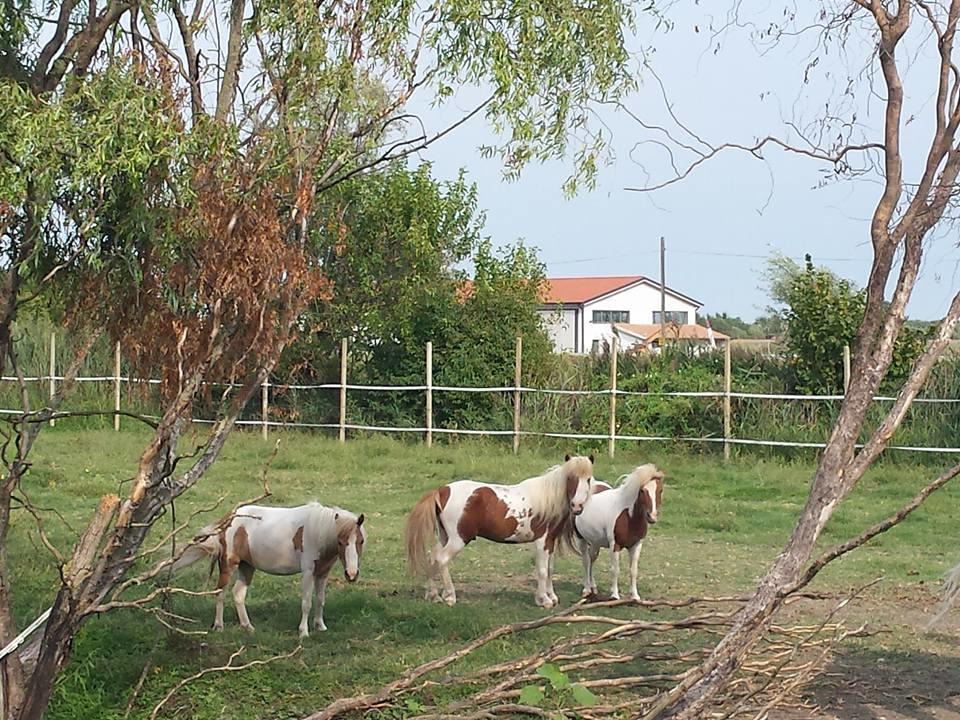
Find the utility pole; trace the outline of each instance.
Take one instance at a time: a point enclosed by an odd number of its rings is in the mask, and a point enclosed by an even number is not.
[[[666,311],[665,296],[665,245],[663,236],[660,237],[660,280],[661,288],[660,292],[661,298],[661,320],[660,324],[661,342],[661,352],[665,349],[666,336],[665,332],[666,322],[665,315]]]

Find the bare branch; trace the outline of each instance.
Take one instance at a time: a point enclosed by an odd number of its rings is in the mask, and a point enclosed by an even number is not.
[[[156,720],[161,711],[180,690],[190,683],[212,673],[223,672],[234,672],[265,665],[281,660],[288,659],[296,655],[303,649],[299,644],[295,649],[286,653],[259,660],[250,661],[241,665],[234,665],[233,662],[246,650],[244,645],[232,654],[225,665],[204,669],[182,680],[175,685],[154,708],[150,716],[150,720]]]

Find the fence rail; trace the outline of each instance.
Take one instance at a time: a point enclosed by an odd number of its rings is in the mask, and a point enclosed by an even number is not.
[[[765,400],[787,402],[835,402],[843,400],[844,395],[806,395],[782,393],[744,392],[733,390],[729,342],[724,347],[724,391],[637,391],[618,388],[616,344],[612,346],[609,387],[598,389],[571,389],[534,387],[521,384],[522,338],[517,338],[515,361],[514,385],[471,387],[437,385],[433,383],[433,346],[429,342],[425,350],[426,362],[425,383],[408,385],[361,384],[348,382],[349,349],[345,339],[341,345],[340,382],[315,384],[263,382],[259,419],[241,419],[236,424],[247,427],[260,427],[263,439],[268,439],[270,429],[296,428],[338,431],[339,440],[345,443],[348,431],[421,434],[429,447],[435,435],[512,436],[514,453],[518,451],[521,437],[607,441],[609,456],[614,457],[617,442],[678,442],[722,444],[726,458],[734,446],[754,446],[822,449],[826,443],[762,438],[734,437],[731,420],[733,400]],[[617,397],[693,398],[722,400],[723,434],[718,436],[673,436],[628,434],[617,431]],[[609,397],[609,430],[605,433],[581,433],[564,430],[523,430],[522,425],[522,399],[535,395]],[[498,393],[512,395],[513,428],[451,428],[435,426],[434,419],[434,396],[444,393]],[[401,427],[372,423],[350,422],[347,416],[347,393],[382,392],[424,393],[423,425]],[[339,422],[312,422],[271,419],[271,400],[277,392],[289,391],[337,390],[339,394]],[[120,346],[115,347],[113,374],[75,377],[76,383],[113,383],[113,428],[119,431],[121,422],[122,387],[123,383],[157,385],[161,380],[121,375]],[[66,378],[56,373],[56,338],[52,333],[50,341],[50,373],[25,377],[1,376],[0,382],[19,382],[46,384],[52,397],[57,384]],[[960,448],[896,445],[888,449],[927,453],[960,454]],[[960,405],[960,398],[919,397],[913,401],[917,404]],[[22,409],[0,407],[0,415],[23,415]],[[849,355],[844,349],[844,388],[848,383]],[[896,401],[894,396],[877,395],[872,400],[881,403]],[[241,387],[236,383],[209,382],[210,387]],[[212,419],[192,418],[193,423],[210,424]]]

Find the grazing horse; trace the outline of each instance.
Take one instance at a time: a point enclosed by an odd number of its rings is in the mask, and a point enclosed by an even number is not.
[[[276,576],[302,573],[300,638],[308,637],[308,619],[315,591],[318,605],[314,620],[315,631],[327,630],[323,617],[326,584],[331,569],[339,557],[347,582],[357,581],[366,533],[363,525],[364,517],[336,507],[327,507],[315,502],[292,508],[268,507],[252,505],[243,506],[217,523],[204,528],[198,535],[194,543],[173,566],[174,572],[207,556],[220,565],[214,629],[222,631],[225,589],[235,571],[239,570],[232,592],[241,626],[248,631],[254,630],[245,609],[245,596],[257,569]]]
[[[414,573],[428,578],[427,599],[446,602],[450,607],[456,603],[456,593],[449,571],[451,560],[477,536],[501,543],[536,543],[537,604],[548,609],[559,602],[552,585],[553,554],[556,540],[570,514],[579,515],[589,498],[593,472],[593,457],[567,456],[564,463],[549,469],[544,474],[513,485],[488,484],[466,480],[456,481],[425,493],[410,513],[406,527],[407,562]],[[437,576],[443,581],[443,598],[437,593]],[[427,550],[437,539],[432,551]]]
[[[630,597],[638,601],[637,578],[639,556],[649,525],[657,522],[661,499],[664,474],[652,464],[647,464],[622,477],[619,485],[614,488],[599,481],[595,484],[594,495],[581,514],[571,519],[564,530],[564,542],[571,544],[581,554],[584,570],[583,596],[587,597],[597,594],[597,589],[593,576],[593,565],[603,547],[610,548],[612,557],[612,598],[619,599],[620,550],[627,548],[630,560]]]

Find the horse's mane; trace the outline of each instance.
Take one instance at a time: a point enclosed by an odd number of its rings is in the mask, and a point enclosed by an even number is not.
[[[315,535],[315,537],[325,543],[335,542],[340,532],[349,525],[356,522],[357,516],[352,512],[336,506],[326,506],[316,501],[309,503],[311,523],[311,530]]]
[[[663,477],[662,473],[658,469],[654,464],[646,464],[637,467],[630,473],[621,477],[616,489],[624,489],[624,491],[632,494],[638,493],[647,485]]]
[[[592,476],[592,463],[587,457],[575,456],[562,465],[555,465],[539,476],[528,479],[522,482],[530,486],[530,503],[534,513],[548,523],[564,519],[569,513],[569,507],[566,495],[566,483],[568,475],[572,473],[582,476]]]

